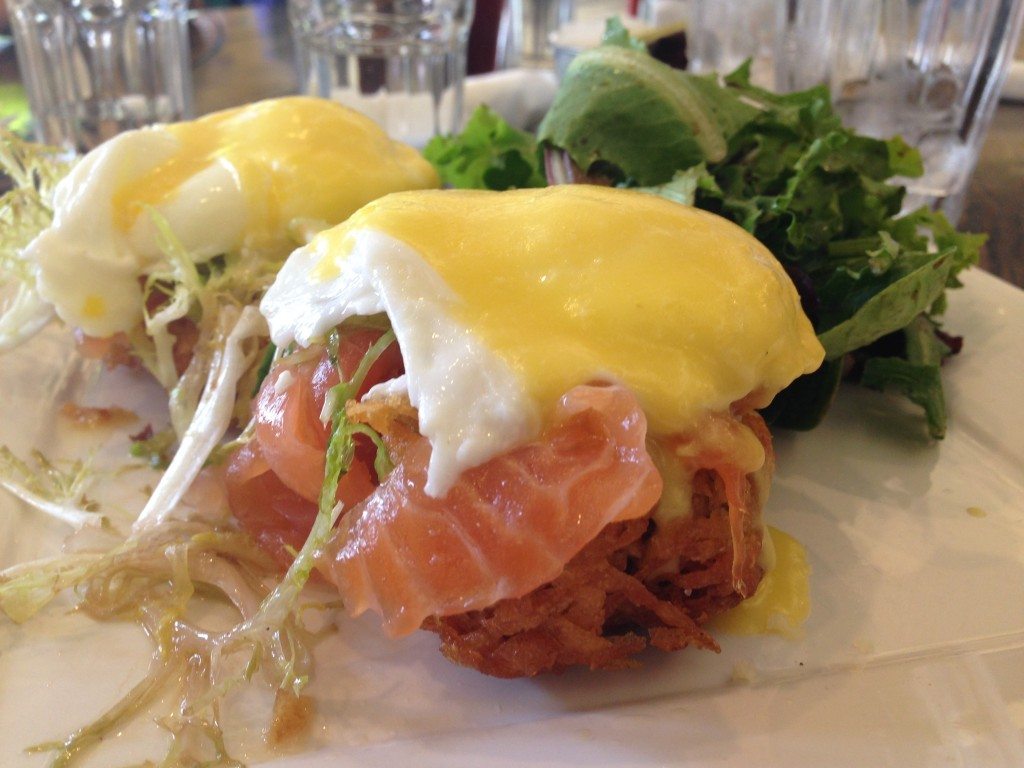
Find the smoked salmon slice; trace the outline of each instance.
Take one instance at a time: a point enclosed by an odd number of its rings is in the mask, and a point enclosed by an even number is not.
[[[307,538],[317,511],[317,502],[322,484],[329,429],[320,419],[328,390],[340,379],[326,351],[294,362],[280,362],[269,372],[254,402],[255,438],[232,455],[225,472],[230,509],[241,524],[285,569]],[[338,485],[337,499],[347,507],[354,507],[374,490],[378,481],[372,469],[373,447],[358,437],[356,457]],[[339,342],[338,363],[346,377],[351,376],[371,345],[380,337],[380,331],[365,329],[347,333]],[[399,376],[404,370],[398,346],[393,343],[378,359],[367,374],[360,395],[377,383]]]
[[[645,447],[647,421],[633,393],[619,386],[576,386],[558,404],[545,432],[532,442],[465,472],[444,498],[433,498],[424,493],[430,450],[429,441],[411,431],[383,434],[397,467],[367,499],[343,517],[321,562],[321,571],[337,587],[350,613],[357,615],[369,609],[381,613],[386,631],[394,637],[413,632],[429,617],[462,613],[526,594],[559,576],[567,562],[611,522],[645,516],[660,498],[663,483]]]
[[[339,382],[339,374],[325,351],[320,355],[294,365],[280,364],[271,371],[259,392],[255,407],[256,435],[265,461],[285,485],[310,502],[318,500],[324,478],[324,466],[329,430],[320,417],[328,390]],[[347,378],[352,375],[369,348],[381,335],[377,330],[357,330],[342,336],[338,349],[338,364]],[[375,384],[396,377],[404,371],[398,346],[393,343],[371,367],[357,398]]]

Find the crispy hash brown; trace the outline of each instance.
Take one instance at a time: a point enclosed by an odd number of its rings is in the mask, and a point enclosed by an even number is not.
[[[521,598],[504,600],[485,610],[429,620],[423,627],[440,634],[442,653],[452,661],[498,677],[530,676],[582,664],[592,669],[636,666],[633,657],[649,645],[669,652],[692,646],[718,652],[719,646],[701,625],[714,616],[737,605],[743,597],[731,586],[732,551],[728,511],[720,478],[706,469],[695,478],[693,518],[676,520],[664,527],[657,526],[651,517],[611,524],[568,564],[561,577]],[[748,574],[748,583],[757,584],[763,574],[755,559]],[[760,549],[761,532],[751,530],[746,541]]]
[[[692,515],[658,524],[653,514],[637,519],[612,523],[571,560],[559,577],[519,598],[502,600],[486,609],[428,619],[422,627],[440,634],[442,653],[452,661],[498,677],[530,676],[581,664],[594,669],[636,666],[634,656],[649,645],[669,652],[691,646],[718,652],[718,644],[701,626],[714,616],[736,606],[744,597],[736,585],[745,583],[752,594],[763,574],[758,561],[762,539],[759,513],[766,496],[773,464],[770,434],[761,417],[750,411],[741,418],[765,446],[766,458],[764,469],[743,479],[744,512],[738,521],[728,502],[724,479],[713,469],[699,469],[692,479]],[[379,404],[350,404],[348,415],[368,421],[385,434],[414,427],[414,410]],[[738,525],[735,549],[733,522]]]
[[[579,665],[597,669],[635,666],[635,656],[649,646],[670,651],[692,646],[717,651],[719,646],[703,627],[710,618],[731,608],[754,593],[763,575],[759,560],[762,543],[761,511],[766,499],[774,462],[770,435],[762,419],[744,403],[742,416],[722,415],[725,421],[753,433],[764,448],[764,464],[751,475],[736,469],[729,454],[716,451],[678,454],[690,503],[672,511],[656,509],[656,495],[632,516],[611,521],[577,549],[561,567],[516,596],[431,615],[412,624],[439,634],[442,653],[452,661],[500,677],[529,676]],[[409,453],[409,446],[421,445],[417,412],[403,396],[347,402],[347,418],[373,427],[386,441],[399,474],[407,461],[424,461]],[[318,568],[327,580],[338,587],[333,570],[337,548],[347,544],[346,516]],[[293,494],[300,517],[311,521],[316,505]],[[280,517],[279,525],[292,531],[292,517]],[[349,515],[359,515],[364,502],[352,503]],[[277,531],[261,518],[260,531]],[[666,457],[665,445],[676,444],[670,439],[658,449]],[[255,497],[271,497],[259,487]]]

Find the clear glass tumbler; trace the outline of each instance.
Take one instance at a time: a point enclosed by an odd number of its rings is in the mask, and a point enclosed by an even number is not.
[[[684,0],[652,0],[650,5],[652,17],[656,23],[662,23],[661,18],[688,18],[687,34],[689,69],[696,72],[714,71],[728,73],[750,58],[752,69],[752,79],[756,84],[770,86],[772,81],[776,10],[779,0]]]
[[[393,137],[421,147],[435,134],[455,132],[461,126],[468,32],[473,12],[473,0],[289,0],[289,13],[295,37],[300,90],[308,94],[334,99],[375,119]]]
[[[523,52],[523,0],[476,0],[468,42],[467,74],[471,76],[519,66]]]
[[[526,37],[525,48],[528,58],[534,61],[547,61],[551,55],[550,36],[555,31],[575,18],[577,0],[526,0],[524,7],[525,27],[528,31]],[[607,15],[622,15],[626,5],[620,2],[607,12]],[[585,0],[580,0],[579,4],[587,7],[601,4]]]
[[[192,90],[187,21],[187,0],[9,0],[17,59],[33,113],[36,137],[43,142],[83,153],[121,131],[153,123],[179,120],[192,116]]]
[[[901,180],[908,188],[908,205],[929,204],[941,208],[954,220],[960,216],[967,186],[995,108],[1019,36],[1024,12],[1024,0],[784,0],[779,6],[775,69],[776,85],[781,90],[801,89],[821,83],[829,85],[837,108],[847,124],[871,136],[886,137],[898,134],[923,153],[925,172],[922,178]]]

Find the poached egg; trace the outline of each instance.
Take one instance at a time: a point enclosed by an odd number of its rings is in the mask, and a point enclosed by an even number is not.
[[[816,370],[824,355],[787,275],[769,251],[747,232],[720,217],[640,192],[577,185],[508,192],[436,191],[391,194],[366,206],[340,226],[321,233],[291,255],[261,303],[275,344],[311,346],[347,317],[384,312],[389,316],[405,361],[406,375],[367,394],[405,392],[419,413],[420,431],[432,444],[426,491],[442,497],[462,472],[537,436],[557,400],[574,385],[597,381],[620,382],[636,393],[653,435],[691,433],[707,419],[742,401],[745,407],[763,407],[797,376]]]
[[[245,258],[280,261],[311,232],[338,224],[366,203],[392,191],[439,186],[438,176],[413,148],[391,140],[373,121],[334,102],[300,96],[260,102],[186,122],[148,127],[121,134],[87,154],[56,187],[53,222],[26,248],[25,257],[35,271],[36,287],[44,308],[90,336],[105,337],[134,329],[143,319],[143,292],[140,278],[165,258],[154,217],[162,219],[196,264],[223,254],[240,254]]]

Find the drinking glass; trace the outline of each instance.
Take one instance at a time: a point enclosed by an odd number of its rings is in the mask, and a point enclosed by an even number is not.
[[[9,0],[11,21],[20,72],[28,94],[37,140],[71,150],[86,151],[121,131],[153,123],[179,120],[192,116],[192,92],[187,20],[187,0]]]
[[[845,122],[863,133],[883,138],[898,134],[922,153],[925,172],[921,178],[900,180],[908,187],[908,205],[929,204],[941,208],[955,221],[962,211],[967,183],[974,168],[1016,45],[1024,15],[1024,0],[787,0],[779,3],[775,64],[776,84],[780,90],[793,90],[824,83],[830,87],[835,105]]]
[[[551,34],[575,18],[577,0],[527,0],[524,5],[525,21],[524,26],[527,30],[525,50],[531,60],[546,62],[551,53],[550,40]],[[621,13],[625,3],[619,3],[617,8],[610,15]],[[594,4],[581,0],[581,5],[587,6]]]
[[[751,59],[752,79],[758,85],[771,86],[773,78],[773,62],[777,8],[780,0],[676,0],[652,0],[649,5],[652,21],[657,24],[665,23],[666,19],[688,18],[687,33],[687,47],[688,69],[697,72],[715,71],[726,73],[736,68],[747,59]]]
[[[421,147],[434,135],[458,131],[462,119],[467,37],[474,7],[472,0],[289,0],[289,15],[295,37],[300,90],[308,94],[334,99],[375,119],[393,137]]]
[[[471,76],[519,66],[523,52],[523,23],[524,19],[523,0],[475,0],[475,6],[469,34],[467,61],[467,74]]]

